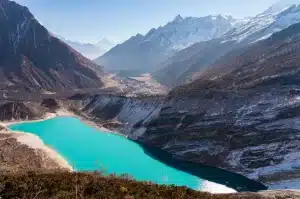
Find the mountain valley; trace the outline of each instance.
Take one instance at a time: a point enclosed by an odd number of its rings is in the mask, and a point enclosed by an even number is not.
[[[170,167],[192,174],[198,173],[190,167],[186,170],[185,164],[213,167],[247,179],[247,183],[229,187],[229,179],[213,179],[209,173],[202,174],[203,179],[224,185],[237,191],[257,191],[267,189],[300,189],[300,66],[300,4],[276,4],[256,16],[238,20],[230,16],[183,17],[179,15],[166,25],[149,31],[146,35],[137,34],[123,43],[113,47],[100,57],[92,61],[80,53],[86,52],[83,44],[56,37],[37,21],[28,8],[9,0],[0,0],[0,114],[0,171],[11,177],[0,176],[10,183],[10,179],[25,179],[38,178],[46,184],[44,175],[50,175],[56,180],[61,178],[51,171],[63,172],[67,179],[73,181],[73,176],[67,172],[73,169],[68,162],[36,135],[21,132],[13,133],[9,126],[21,122],[38,122],[58,117],[76,117],[86,124],[109,133],[114,133],[138,144],[143,148],[144,153],[163,163],[170,161]],[[138,185],[147,190],[152,190],[154,185],[159,190],[167,188],[149,183],[138,183],[132,179],[104,178],[78,172],[86,190],[94,186],[84,184],[95,178],[102,182],[107,181],[120,189],[120,197],[129,199]],[[280,198],[286,191],[254,193],[253,198]],[[195,192],[180,189],[187,198]],[[251,193],[237,193],[243,198],[252,197]],[[159,158],[160,154],[167,153],[169,158]],[[23,172],[39,171],[35,174],[23,174]],[[0,199],[4,185],[0,183]],[[12,192],[16,191],[10,185],[6,184]],[[226,195],[208,195],[221,198]],[[293,197],[298,198],[296,190]],[[124,183],[131,187],[129,191]],[[48,191],[42,194],[53,194]],[[37,141],[39,147],[34,146]],[[158,155],[153,152],[159,150]]]

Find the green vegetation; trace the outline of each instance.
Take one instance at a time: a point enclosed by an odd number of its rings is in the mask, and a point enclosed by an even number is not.
[[[263,198],[257,194],[253,193],[253,194],[248,193],[235,195],[230,194],[224,195],[215,195],[207,193],[194,191],[185,187],[166,186],[156,185],[149,182],[138,182],[131,179],[127,175],[119,177],[113,176],[105,177],[100,174],[102,173],[79,173],[59,172],[45,173],[30,172],[28,173],[18,173],[6,175],[0,175],[0,198],[4,199],[13,198],[35,199],[48,198],[52,198],[81,199],[85,198],[118,199],[228,199],[234,198],[232,199],[244,198],[248,199]]]

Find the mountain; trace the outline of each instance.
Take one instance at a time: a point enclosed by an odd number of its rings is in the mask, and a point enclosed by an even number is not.
[[[219,59],[218,64],[212,66],[207,70],[198,75],[197,79],[188,84],[177,87],[171,91],[167,97],[156,97],[134,98],[103,95],[84,97],[79,109],[92,117],[104,121],[107,126],[120,126],[116,131],[149,146],[155,146],[168,152],[175,158],[209,165],[229,170],[259,181],[273,189],[280,188],[299,188],[300,182],[299,172],[300,164],[299,160],[300,142],[300,66],[300,22],[272,35],[268,38],[235,50]],[[239,182],[237,186],[242,186]]]
[[[290,26],[295,23],[300,22],[300,6],[296,5],[293,5],[289,7],[284,7],[278,12],[270,8],[266,11],[256,16],[227,32],[219,38],[212,40],[198,43],[177,53],[162,64],[159,68],[163,68],[154,73],[154,77],[163,84],[164,84],[170,87],[187,83],[194,79],[197,74],[211,65],[219,64],[218,59],[236,49],[251,45],[257,41],[265,39],[269,37],[274,33]]]
[[[159,63],[165,60],[176,52],[189,46],[197,42],[209,40],[218,37],[232,28],[236,20],[229,16],[209,16],[197,18],[195,17],[188,17],[184,18],[179,15],[175,19],[162,27],[152,29],[145,35],[138,34],[123,43],[116,46],[102,56],[94,60],[98,63],[105,66],[109,71],[118,71],[122,70],[135,71],[137,73],[144,73],[154,71]],[[134,72],[129,73],[133,76]]]
[[[79,52],[86,57],[90,59],[94,59],[102,55],[108,51],[113,47],[115,46],[115,44],[107,39],[105,38],[94,44],[86,43],[82,43],[68,40],[64,38],[60,37],[63,41]]]
[[[278,13],[287,8],[293,5],[297,5],[300,4],[299,0],[281,0],[277,2],[271,6],[264,12],[262,13],[265,14],[270,14],[274,13],[272,14]]]
[[[46,28],[41,25],[34,17],[27,8],[9,0],[0,0],[0,24],[1,28],[0,33],[0,90],[15,89],[24,89],[28,91],[45,90],[59,90],[85,88],[97,88],[104,85],[102,79],[105,75],[101,67],[95,64],[49,33]]]

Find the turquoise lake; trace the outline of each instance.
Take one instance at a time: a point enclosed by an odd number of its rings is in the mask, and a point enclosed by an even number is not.
[[[184,186],[201,190],[203,180],[200,178],[168,166],[146,154],[141,146],[134,142],[116,134],[103,132],[82,122],[78,119],[71,117],[58,117],[40,122],[20,123],[9,126],[10,130],[15,130],[32,133],[40,137],[44,143],[54,149],[64,157],[75,170],[80,171],[85,171],[104,170],[110,174],[128,174],[132,176],[137,180],[150,181],[161,184]]]

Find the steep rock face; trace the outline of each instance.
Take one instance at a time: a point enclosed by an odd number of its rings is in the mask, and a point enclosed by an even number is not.
[[[142,99],[131,97],[133,98],[115,96],[99,95],[84,97],[86,96],[81,96],[74,101],[80,102],[77,104],[77,108],[89,117],[102,123],[112,122],[119,122],[122,124],[116,129],[121,133],[130,137],[133,139],[136,139],[142,135],[146,130],[143,126],[149,123],[153,118],[157,117],[161,107],[163,101],[161,97],[153,98],[140,98]]]
[[[106,75],[102,72],[102,68],[88,60],[58,39],[53,36],[41,25],[37,21],[27,8],[19,5],[14,2],[7,0],[0,0],[0,24],[1,28],[0,35],[0,89],[26,89],[31,91],[36,90],[58,90],[82,88],[97,88],[103,85],[101,78]],[[94,71],[96,68],[97,72]]]
[[[217,39],[211,41],[201,42],[187,48],[179,52],[172,57],[171,57],[160,66],[161,69],[154,73],[154,77],[161,83],[170,87],[174,87],[182,84],[189,83],[193,80],[197,79],[198,74],[211,65],[223,65],[229,62],[221,62],[222,57],[227,57],[229,56],[233,59],[230,61],[236,61],[234,55],[238,56],[244,49],[261,40],[269,38],[274,33],[284,29],[293,24],[300,22],[300,6],[293,5],[291,6],[283,7],[277,12],[266,11],[252,18],[248,21],[232,29]]]
[[[135,73],[132,72],[131,76],[141,73],[153,72],[156,68],[157,64],[165,60],[176,52],[197,42],[209,40],[220,36],[234,26],[232,24],[235,20],[231,17],[224,17],[220,15],[216,16],[210,16],[198,18],[191,17],[183,18],[181,16],[177,16],[174,20],[163,27],[159,27],[158,29],[152,29],[144,36],[139,34],[126,41],[122,44],[118,45],[102,56],[95,60],[98,63],[105,66],[109,71],[117,71],[124,70],[135,71]]]

